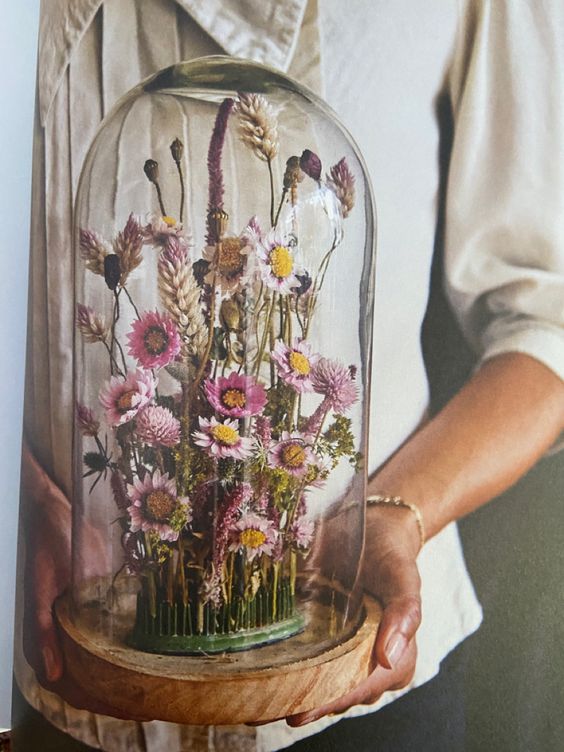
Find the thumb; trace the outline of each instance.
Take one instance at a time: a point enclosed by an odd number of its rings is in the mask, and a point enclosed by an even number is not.
[[[368,583],[367,589],[378,597],[383,608],[383,612],[374,647],[373,658],[376,663],[388,669],[395,668],[414,638],[421,621],[420,577],[415,560],[405,555],[391,553],[380,561],[372,583]]]
[[[55,563],[54,563],[46,550],[39,550],[36,554],[33,564],[33,578],[32,587],[35,604],[35,630],[37,642],[37,650],[38,668],[43,671],[46,680],[51,683],[56,682],[63,676],[63,657],[53,616],[53,603],[59,594],[59,589]]]

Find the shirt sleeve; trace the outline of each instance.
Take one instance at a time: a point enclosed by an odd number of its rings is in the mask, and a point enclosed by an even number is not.
[[[483,360],[512,350],[532,355],[564,379],[564,4],[559,0],[470,0],[451,72],[450,83],[454,123],[454,132],[447,188],[445,258],[446,290],[465,334]]]

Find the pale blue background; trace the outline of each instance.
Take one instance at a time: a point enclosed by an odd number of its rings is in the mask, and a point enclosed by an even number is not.
[[[10,724],[16,545],[19,487],[19,470],[22,414],[27,294],[32,138],[35,95],[35,78],[39,0],[3,0],[0,30],[0,319],[0,473],[2,494],[0,501],[0,728],[7,728]]]

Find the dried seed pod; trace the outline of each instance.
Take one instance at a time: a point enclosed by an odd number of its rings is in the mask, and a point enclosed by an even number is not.
[[[171,143],[170,148],[171,154],[176,164],[180,163],[182,159],[184,151],[184,146],[182,142],[179,138],[175,138],[173,142]]]
[[[152,159],[148,159],[144,164],[144,171],[148,179],[152,183],[157,183],[159,178],[159,167],[158,162]]]
[[[115,291],[120,281],[121,273],[121,266],[119,256],[115,254],[108,254],[104,260],[104,277],[107,285],[110,290]]]
[[[315,181],[319,181],[321,176],[322,166],[321,160],[315,153],[308,149],[305,149],[300,158],[300,166],[304,173],[305,173]]]

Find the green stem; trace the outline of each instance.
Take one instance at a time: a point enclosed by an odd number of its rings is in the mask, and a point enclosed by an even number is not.
[[[270,218],[272,227],[276,226],[275,225],[274,208],[274,201],[275,203],[274,194],[274,180],[272,168],[272,163],[270,158],[268,158],[267,162],[269,174],[270,186]]]

